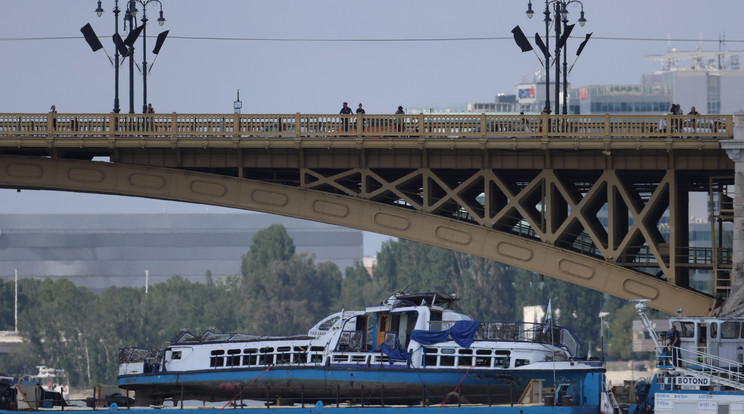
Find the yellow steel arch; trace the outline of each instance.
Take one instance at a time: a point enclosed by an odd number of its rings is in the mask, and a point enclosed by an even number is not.
[[[251,180],[182,170],[80,160],[0,156],[0,187],[26,189],[62,190],[152,198],[207,204],[271,213],[376,232],[467,253],[518,267],[626,299],[652,299],[651,307],[670,313],[683,306],[685,313],[695,315],[707,314],[714,305],[712,297],[662,281],[602,260],[489,228],[412,210],[399,208],[358,198]]]

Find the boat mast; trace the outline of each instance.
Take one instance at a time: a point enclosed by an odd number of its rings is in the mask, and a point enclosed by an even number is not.
[[[15,277],[15,294],[14,313],[15,331],[17,334],[18,330],[18,273],[17,269],[14,269]]]

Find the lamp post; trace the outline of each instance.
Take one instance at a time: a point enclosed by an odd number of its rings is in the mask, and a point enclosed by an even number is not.
[[[119,60],[120,54],[116,48],[114,63],[115,73],[115,91],[114,104],[113,113],[120,113],[119,98]],[[120,0],[115,0],[115,6],[113,11],[115,16],[115,34],[118,34],[119,26],[119,22],[118,18],[120,10],[118,6],[118,1]],[[98,17],[101,17],[104,11],[102,7],[101,0],[98,0],[98,4],[95,11]]]
[[[134,113],[134,51],[134,44],[129,45],[129,54],[128,52],[129,60],[129,113],[132,114]],[[134,17],[136,14],[136,8],[133,0],[128,0],[126,13],[125,14],[125,31],[126,29],[126,22],[128,22],[130,32],[135,29],[136,20]]]
[[[583,3],[578,0],[570,0],[562,3],[561,14],[561,20],[563,24],[563,29],[565,33],[568,26],[568,13],[567,6],[572,3],[579,3],[581,6],[580,18],[578,20],[579,25],[582,27],[587,23],[584,14]],[[568,69],[567,60],[567,46],[566,48],[567,37],[563,44],[563,85],[563,114],[567,114],[567,98],[568,94],[567,85]]]
[[[549,111],[551,110],[550,99],[550,84],[549,61],[549,26],[551,22],[549,4],[550,0],[546,0],[546,3],[544,13],[545,30],[546,34],[545,43],[545,48],[542,50],[544,55],[546,87],[545,98],[545,107]],[[528,7],[526,14],[529,19],[533,18],[534,13],[531,2],[531,0],[528,3]]]
[[[583,3],[578,0],[545,0],[545,8],[543,12],[545,25],[545,42],[543,50],[545,65],[546,92],[545,107],[551,112],[550,99],[550,33],[551,13],[555,14],[555,62],[556,66],[555,71],[555,95],[556,109],[555,113],[558,113],[560,90],[560,53],[562,48],[564,52],[564,66],[563,64],[564,80],[563,115],[567,113],[567,68],[565,44],[560,43],[562,29],[565,32],[568,21],[568,11],[567,6],[573,3],[577,3],[581,4],[581,17],[578,21],[582,27],[586,22],[584,16]],[[531,0],[529,0],[526,13],[527,17],[531,19],[534,15]]]
[[[159,17],[157,20],[160,26],[164,26],[165,21],[163,14],[162,4],[160,0],[131,0],[132,7],[131,9],[131,13],[135,19],[138,12],[135,2],[141,4],[143,9],[142,15],[143,35],[143,65],[142,69],[143,77],[143,113],[147,112],[147,68],[146,49],[147,51],[146,40],[147,36],[146,31],[148,20],[146,14],[146,6],[151,3],[156,3],[160,6]]]

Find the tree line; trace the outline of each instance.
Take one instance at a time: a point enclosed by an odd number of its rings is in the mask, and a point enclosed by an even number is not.
[[[624,360],[630,357],[632,306],[597,292],[485,259],[405,240],[384,242],[371,276],[359,261],[343,273],[333,262],[316,262],[313,256],[296,252],[295,245],[283,226],[274,224],[256,234],[248,251],[242,258],[239,273],[215,279],[208,271],[204,283],[196,283],[177,276],[147,289],[110,287],[99,296],[65,279],[21,279],[18,283],[18,329],[29,345],[19,354],[0,355],[0,372],[18,376],[35,373],[37,364],[66,370],[72,387],[87,388],[100,384],[116,384],[119,349],[127,347],[162,348],[184,330],[198,335],[208,330],[215,332],[237,332],[264,335],[302,334],[324,316],[342,309],[358,309],[379,303],[395,292],[433,292],[454,293],[461,298],[456,307],[479,321],[522,321],[522,307],[529,305],[546,305],[551,300],[557,323],[573,329],[584,344],[596,350],[599,345],[599,311],[611,311],[605,332],[611,332],[607,357]],[[14,281],[0,281],[0,330],[12,330],[14,326]]]

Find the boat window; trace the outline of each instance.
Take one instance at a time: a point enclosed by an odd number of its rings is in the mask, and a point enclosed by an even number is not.
[[[441,354],[455,354],[455,349],[453,348],[443,348],[440,350]]]
[[[333,317],[328,319],[324,321],[319,325],[318,330],[323,331],[328,331],[340,318],[339,316],[335,316]]]
[[[244,355],[243,357],[243,361],[242,365],[247,366],[252,366],[256,364],[257,360],[257,356],[255,355]]]
[[[509,368],[510,361],[510,357],[497,357],[495,358],[494,359],[494,366],[497,367]]]
[[[365,350],[365,345],[366,339],[365,341],[364,335],[367,331],[368,327],[367,326],[367,316],[357,316],[355,323],[355,330],[361,333],[360,344],[360,350]]]
[[[431,310],[430,315],[430,330],[433,331],[441,331],[442,329],[442,312],[440,311],[435,310]]]
[[[385,334],[384,341],[385,345],[386,345],[392,349],[396,348],[397,337],[397,333],[387,332]]]
[[[461,366],[471,366],[472,364],[472,356],[459,356],[458,359],[458,365]]]
[[[716,338],[717,336],[718,327],[718,323],[716,322],[712,322],[710,326],[710,334],[711,338]]]
[[[721,325],[721,339],[734,339],[739,337],[740,330],[740,326],[739,322],[723,322]]]
[[[363,340],[362,342],[363,335],[363,331],[343,331],[340,336],[337,350],[342,351],[362,351],[363,345]]]
[[[240,349],[231,349],[227,351],[228,355],[226,359],[226,366],[240,366],[241,356],[239,355],[241,351]]]
[[[461,349],[457,352],[460,354],[468,355],[472,355],[473,351],[472,349]]]
[[[173,351],[172,354],[172,359],[175,360],[180,360],[182,355],[182,352],[180,351]]]
[[[400,328],[400,314],[393,314],[395,315],[391,315],[391,318],[389,331],[394,332],[398,332]]]
[[[442,366],[454,366],[455,361],[455,357],[453,356],[449,356],[441,355],[439,365]]]
[[[523,366],[525,365],[529,365],[530,363],[530,361],[526,359],[516,359],[515,362],[515,367]]]
[[[477,351],[476,349],[476,354],[479,355],[491,355],[491,350],[485,349],[478,349]]]
[[[491,365],[491,358],[489,357],[476,357],[475,362],[475,366],[480,367],[490,367]]]
[[[273,347],[265,347],[260,349],[261,354],[259,360],[259,364],[262,365],[273,365],[274,363],[274,357],[273,353],[274,349]]]
[[[404,346],[404,347],[408,347],[410,340],[410,333],[414,330],[418,316],[418,312],[409,312],[406,318],[402,320],[402,328],[399,332],[400,339]]]
[[[318,346],[311,346],[310,351],[313,352],[322,352],[326,349],[324,347]]]
[[[425,348],[424,350],[425,356],[424,363],[425,361],[425,366],[436,366],[437,364],[437,349],[435,348]]]
[[[695,330],[694,329],[694,322],[682,322],[676,321],[672,324],[677,327],[678,331],[680,332],[680,336],[684,338],[690,338],[694,337]]]
[[[291,363],[291,356],[292,354],[288,352],[284,353],[277,353],[276,358],[276,364],[278,365],[283,364],[287,364]],[[289,347],[287,347],[287,350],[289,350]]]
[[[277,348],[277,352],[285,352],[290,351],[291,347],[287,346],[283,347],[279,347]]]
[[[211,352],[210,361],[210,367],[220,367],[224,366],[224,350],[214,350]]]

